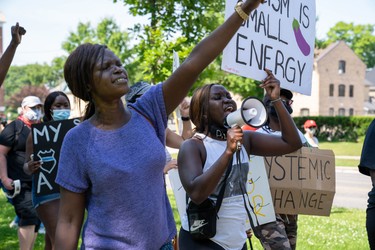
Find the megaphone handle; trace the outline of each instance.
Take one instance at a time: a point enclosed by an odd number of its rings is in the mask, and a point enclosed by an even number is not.
[[[240,141],[237,141],[237,151],[240,151],[242,147],[242,145]]]

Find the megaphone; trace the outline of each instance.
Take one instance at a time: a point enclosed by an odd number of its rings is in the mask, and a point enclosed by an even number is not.
[[[224,125],[227,129],[237,125],[241,127],[246,124],[256,128],[263,126],[266,122],[268,117],[266,108],[262,101],[254,97],[247,97],[242,103],[240,108],[236,111],[231,113],[226,117],[224,121]]]

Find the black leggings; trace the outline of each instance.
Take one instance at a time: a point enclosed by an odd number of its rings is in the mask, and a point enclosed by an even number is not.
[[[367,208],[366,227],[367,229],[368,239],[370,247],[371,250],[375,250],[375,207],[371,207],[373,208]]]
[[[195,240],[193,239],[188,231],[185,231],[181,226],[178,239],[179,243],[179,249],[182,250],[190,250],[194,249],[198,250],[224,250],[224,248],[212,241],[208,239],[206,240]],[[246,242],[243,247],[242,250],[246,250],[247,248]]]

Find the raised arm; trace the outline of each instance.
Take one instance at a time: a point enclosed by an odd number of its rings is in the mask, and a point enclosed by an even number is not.
[[[11,27],[12,40],[11,41],[4,53],[0,59],[0,85],[1,87],[3,83],[10,66],[15,54],[16,50],[18,46],[21,42],[22,37],[26,32],[26,31],[23,27],[19,26],[18,22],[17,21],[16,25]]]
[[[187,94],[188,91],[192,86],[201,72],[216,58],[225,47],[244,21],[236,11],[220,26],[207,37],[200,42],[192,51],[186,60],[181,65],[165,82],[163,86],[164,97],[167,113],[170,114],[177,106]],[[243,11],[248,14],[259,6],[262,0],[246,0],[242,6]]]
[[[264,88],[268,96],[270,96],[273,107],[274,106],[277,113],[280,125],[281,136],[270,135],[249,131],[244,132],[244,139],[243,143],[247,150],[247,152],[255,155],[270,156],[282,155],[285,154],[290,153],[302,147],[302,143],[296,126],[292,118],[286,109],[280,97],[280,83],[268,69],[266,69],[267,76],[260,85],[260,87]]]

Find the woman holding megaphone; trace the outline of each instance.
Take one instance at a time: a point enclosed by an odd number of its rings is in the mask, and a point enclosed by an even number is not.
[[[257,133],[252,131],[243,131],[238,125],[228,128],[224,124],[227,116],[238,109],[229,92],[223,86],[216,84],[205,85],[195,90],[190,105],[190,117],[195,127],[195,133],[194,137],[184,142],[180,149],[178,157],[179,174],[183,186],[186,191],[190,201],[196,204],[200,204],[208,198],[216,200],[221,188],[225,183],[223,199],[217,215],[216,228],[216,233],[213,237],[203,240],[195,240],[191,230],[199,227],[201,225],[190,225],[186,214],[181,220],[182,227],[180,231],[179,240],[180,249],[246,249],[247,230],[245,222],[249,217],[243,199],[246,188],[247,175],[249,168],[249,160],[248,155],[272,156],[290,153],[296,150],[302,146],[301,141],[294,122],[282,102],[280,96],[280,83],[268,69],[266,69],[267,76],[259,86],[270,96],[281,123],[281,135],[277,136]],[[228,167],[230,173],[226,173]]]

